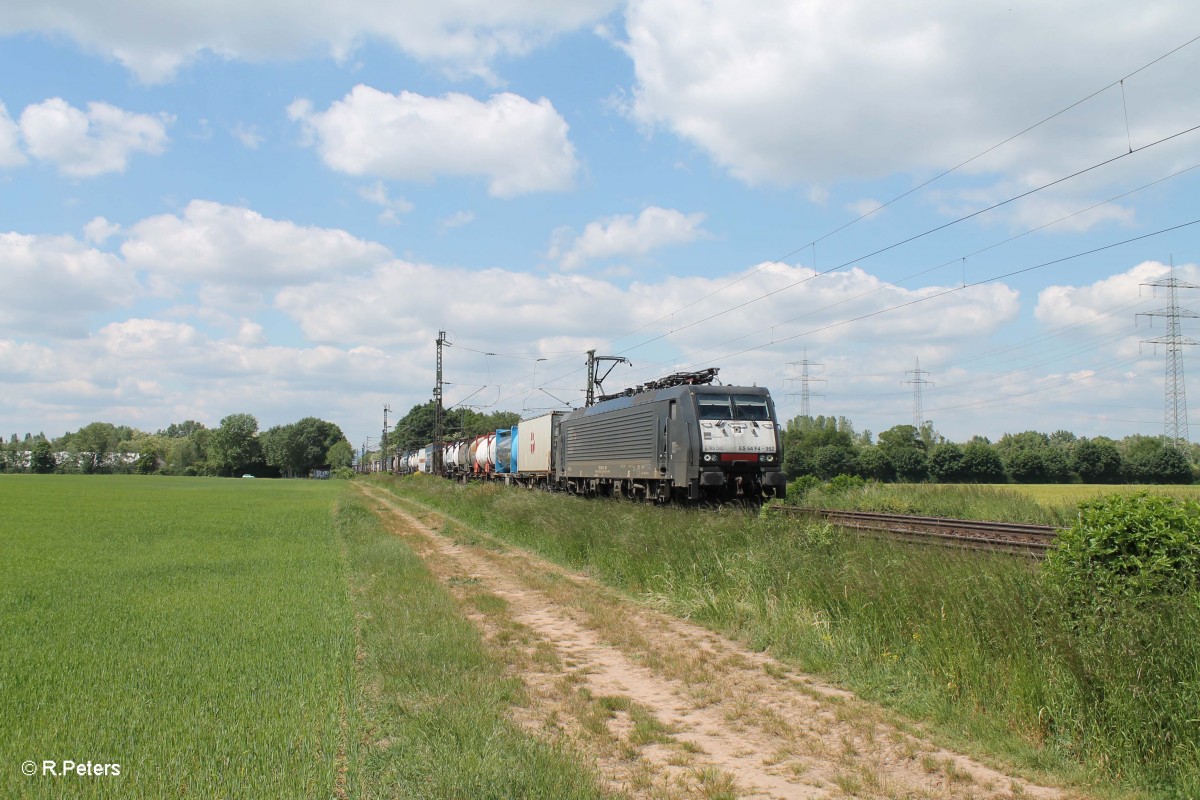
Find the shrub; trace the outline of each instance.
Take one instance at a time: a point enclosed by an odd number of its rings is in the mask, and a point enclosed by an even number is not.
[[[856,475],[840,474],[830,480],[827,492],[832,495],[836,495],[863,488],[867,484],[864,479]]]
[[[808,493],[812,489],[821,486],[821,481],[816,477],[812,475],[804,475],[791,482],[787,488],[787,497],[794,501],[798,500]]]
[[[1137,603],[1152,598],[1183,593],[1197,588],[1200,574],[1200,502],[1153,496],[1142,492],[1134,495],[1113,495],[1081,503],[1076,524],[1060,535],[1058,543],[1045,562],[1046,574],[1051,583],[1062,590],[1072,612],[1081,614],[1113,607],[1123,602]]]

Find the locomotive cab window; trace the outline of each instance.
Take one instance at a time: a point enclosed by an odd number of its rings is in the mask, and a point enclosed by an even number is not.
[[[764,421],[771,420],[766,397],[754,395],[713,395],[697,395],[698,414],[701,420],[741,420]]]
[[[740,419],[756,421],[768,421],[770,416],[766,398],[761,396],[749,395],[734,395],[732,399],[735,412],[735,419]]]
[[[697,395],[697,401],[699,417],[702,420],[728,420],[733,418],[731,399],[729,395]]]

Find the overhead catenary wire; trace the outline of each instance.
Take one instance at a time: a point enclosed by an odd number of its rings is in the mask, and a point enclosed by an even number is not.
[[[808,311],[795,317],[775,323],[745,334],[718,342],[703,348],[688,352],[686,357],[690,362],[700,355],[722,346],[747,339],[818,314],[889,288],[900,288],[903,282],[936,271],[959,261],[972,258],[1031,234],[1045,229],[1185,174],[1200,167],[1198,163],[1079,210],[971,252],[945,261],[935,266],[912,273],[893,282],[881,282],[879,286],[869,290]],[[779,290],[779,292],[824,274],[820,273],[805,278]],[[650,369],[662,366],[662,361],[643,368]],[[959,288],[967,288],[965,277]]]
[[[680,327],[646,340],[637,345],[623,349],[619,353],[628,353],[653,342],[720,317],[808,282],[816,278],[863,261],[1009,204],[1021,199],[1132,155],[1200,129],[1199,124],[1161,138],[1127,153],[1120,154],[1012,197],[891,244],[822,271],[816,271],[811,275]]]
[[[768,262],[757,269],[730,282],[718,289],[705,295],[701,298],[664,315],[630,332],[610,341],[614,343],[635,333],[645,329],[686,309],[694,306],[706,299],[715,295],[727,288],[743,281],[760,273],[774,263],[779,263],[784,259],[811,246],[815,250],[816,244],[843,230],[859,221],[900,200],[965,166],[998,148],[1075,108],[1107,90],[1119,85],[1124,92],[1124,81],[1199,40],[1199,35],[1156,58],[1133,71],[1086,96],[1016,133],[1002,141],[966,160],[882,204],[877,208],[867,212],[805,245],[791,252],[772,262]],[[1186,134],[1197,130],[1200,126],[1196,126],[1176,133],[1137,148],[1133,148],[1131,138],[1128,136],[1129,151],[1120,155],[1095,164],[1087,168],[1063,177],[1057,180],[1014,196],[1006,200],[918,234],[852,260],[819,272],[804,280],[810,280],[818,275],[822,275],[850,265],[932,234],[958,223],[973,218],[1042,190],[1056,185],[1112,163],[1125,157]],[[764,298],[788,289],[804,281],[800,281],[767,294],[725,310],[720,313],[671,331],[673,333],[689,328],[740,308]],[[486,355],[495,355],[500,357],[536,360],[536,356],[521,356],[488,352],[459,346],[463,349],[469,350]],[[544,381],[544,385],[548,385],[572,376],[578,374],[582,368],[578,367],[566,373]],[[657,336],[621,351],[628,352],[663,338],[670,333]],[[724,360],[749,351],[760,349],[769,345],[760,345],[723,356],[718,360]],[[964,289],[990,282],[1000,278],[994,278],[967,284],[964,276],[963,285],[959,288]],[[1028,269],[1034,269],[1078,257],[1082,254],[1078,254],[1062,259],[1057,259]],[[875,312],[841,322],[836,325],[848,324],[883,312]],[[538,387],[535,387],[528,392],[523,392],[498,399],[497,404],[507,400],[529,394]],[[775,340],[772,344],[789,341],[803,335],[808,335],[814,331],[809,331],[804,333]],[[933,299],[949,293],[944,292],[933,296],[919,299],[913,302],[922,302],[927,299]],[[582,356],[582,351],[575,353],[568,353],[563,350],[563,358],[571,355]],[[892,310],[914,304],[906,303],[883,310]],[[687,360],[689,356],[685,355],[672,360],[677,362]],[[984,250],[1004,244],[1012,239],[991,245]],[[925,272],[909,276],[903,280],[908,280]],[[788,323],[794,320],[782,323],[776,323],[773,327]],[[1099,251],[1094,249],[1084,254]],[[935,267],[925,271],[931,271],[940,267]],[[1022,270],[1008,274],[1019,274]],[[1138,237],[1127,241],[1136,241]],[[1179,174],[1188,170],[1181,170]],[[818,331],[826,328],[817,328]],[[743,336],[738,339],[747,338]],[[562,359],[553,359],[557,361]],[[1168,179],[1164,178],[1159,181]]]
[[[1124,81],[1132,77],[1200,40],[1198,35],[1146,63],[1134,70],[1036,122],[969,158],[941,172],[806,244],[763,264],[749,273],[736,279],[692,302],[680,307],[606,343],[609,346],[697,304],[761,272],[769,267],[811,247],[814,252],[814,270],[816,258],[816,245],[825,240],[942,179],[1096,97],[1116,86],[1121,86],[1123,106],[1124,104]],[[1133,152],[1132,141],[1129,137],[1129,154]],[[1128,113],[1126,108],[1125,114],[1126,126],[1128,134]]]

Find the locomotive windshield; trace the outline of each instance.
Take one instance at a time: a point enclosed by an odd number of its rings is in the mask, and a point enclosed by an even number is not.
[[[741,395],[703,394],[696,396],[699,418],[703,420],[739,420],[770,421],[770,416],[766,396]]]

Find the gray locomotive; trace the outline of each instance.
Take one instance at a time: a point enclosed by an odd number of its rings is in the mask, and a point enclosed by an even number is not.
[[[717,369],[678,374],[602,399],[594,405],[566,414],[557,427],[555,473],[559,487],[574,493],[638,497],[654,501],[784,497],[786,483],[781,467],[780,433],[772,400],[766,387],[711,386]]]
[[[556,412],[521,421],[516,427],[444,445],[441,459],[433,458],[432,445],[397,457],[396,472],[432,472],[439,461],[443,475],[463,480],[481,478],[588,495],[628,497],[656,502],[746,499],[753,501],[785,495],[780,433],[772,400],[766,387],[713,386],[717,368],[680,373],[602,398],[597,403],[568,413]]]

